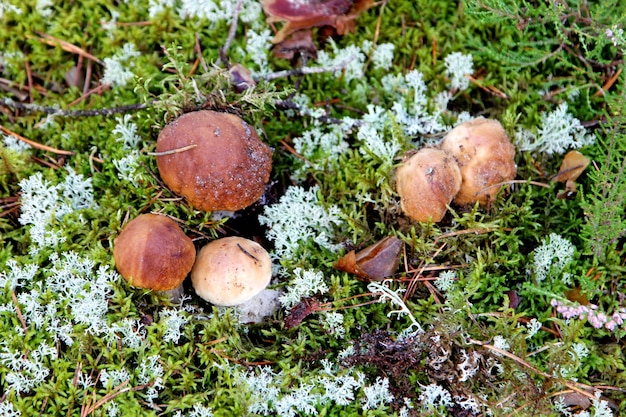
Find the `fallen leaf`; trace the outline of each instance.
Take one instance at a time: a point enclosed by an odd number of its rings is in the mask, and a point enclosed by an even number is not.
[[[507,292],[506,293],[509,299],[509,308],[511,308],[514,310],[518,307],[521,301],[520,297],[519,296],[516,291],[511,290]]]
[[[355,18],[374,4],[374,0],[265,0],[262,5],[269,23],[284,21],[285,23],[272,40],[275,45],[284,41],[288,36],[297,31],[314,27],[329,26],[334,27],[339,35],[343,35],[353,29]]]
[[[565,189],[561,191],[557,194],[557,198],[562,199],[570,199],[574,198],[577,192],[576,189],[576,180],[588,165],[590,161],[587,157],[577,151],[569,151],[564,158],[558,173],[554,175],[549,179],[553,182],[565,182]]]
[[[256,84],[249,69],[238,63],[229,68],[229,72],[231,76],[231,80],[237,92],[240,93],[250,88],[254,88]]]
[[[579,407],[584,410],[590,409],[591,403],[590,399],[586,396],[580,393],[576,392],[568,392],[560,396],[560,398],[564,404],[568,407],[574,406]]]
[[[580,287],[576,287],[567,291],[565,294],[566,298],[570,301],[578,303],[582,305],[589,305],[589,301],[587,296],[583,294],[582,295],[581,289]]]
[[[321,303],[317,300],[313,298],[303,298],[300,302],[291,309],[285,318],[284,322],[285,328],[289,329],[297,326],[308,316],[314,313],[320,309]]]
[[[367,281],[381,281],[385,278],[394,274],[398,267],[398,263],[403,242],[394,236],[389,236],[362,250],[357,253],[353,250],[338,260],[335,264],[335,268],[355,275],[362,280]]]
[[[308,58],[317,58],[317,49],[313,41],[311,29],[304,29],[296,32],[279,44],[274,47],[273,52],[277,58],[291,60],[298,56],[305,56]]]

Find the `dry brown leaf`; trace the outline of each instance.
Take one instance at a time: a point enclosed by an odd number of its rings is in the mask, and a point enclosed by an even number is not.
[[[576,194],[576,180],[582,173],[589,164],[590,160],[578,151],[569,151],[564,157],[564,158],[558,173],[552,176],[550,180],[554,182],[565,182],[565,189],[561,191],[557,194],[557,198],[562,199],[572,199]]]
[[[356,275],[360,279],[366,281],[380,281],[394,274],[398,267],[399,258],[402,247],[402,242],[394,236],[389,236],[362,250],[357,253],[353,250],[337,261],[334,268]]]
[[[269,23],[282,21],[286,22],[272,40],[275,45],[282,42],[290,35],[298,30],[324,26],[334,27],[339,35],[343,35],[353,29],[355,18],[374,4],[374,0],[264,0],[263,7]]]
[[[274,47],[273,51],[274,55],[278,58],[290,60],[299,55],[309,58],[317,58],[317,49],[313,41],[311,29],[304,29],[296,32],[279,44]]]
[[[558,173],[550,178],[552,182],[567,182],[568,180],[575,181],[589,164],[590,160],[578,151],[569,151],[564,157],[564,158]]]

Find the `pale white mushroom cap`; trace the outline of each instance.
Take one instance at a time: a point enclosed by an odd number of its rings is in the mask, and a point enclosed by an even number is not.
[[[272,264],[268,252],[259,244],[251,240],[239,237],[228,237],[215,240],[203,247],[197,255],[195,264],[191,272],[192,284],[198,296],[217,306],[235,306],[246,302],[262,291],[270,283],[272,272]]]

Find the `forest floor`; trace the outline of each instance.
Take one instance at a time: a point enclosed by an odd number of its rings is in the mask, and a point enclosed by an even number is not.
[[[0,416],[393,416],[626,416],[626,131],[624,67],[626,2],[475,0],[267,0],[263,6],[257,0],[150,0],[61,2],[0,0],[0,321]],[[147,212],[169,217],[198,249],[219,237],[239,236],[256,241],[268,251],[273,264],[271,284],[261,297],[237,307],[215,307],[198,296],[188,278],[176,294],[134,287],[117,273],[112,248],[127,223]],[[156,142],[161,129],[183,114],[201,110],[228,112],[243,119],[273,151],[270,177],[256,202],[236,212],[202,211],[167,187],[157,167]],[[441,213],[422,220],[407,212],[399,171],[419,149],[439,149],[450,133],[482,121],[482,117],[499,127],[508,159],[508,174],[493,174],[464,200],[443,185],[457,174],[430,177],[440,166],[427,166],[415,205],[432,207],[438,199]],[[506,164],[483,143],[475,155],[445,154],[446,163],[458,167],[461,191],[482,171]],[[465,157],[480,164],[477,175],[464,172]],[[169,258],[148,256],[148,261],[161,267]]]

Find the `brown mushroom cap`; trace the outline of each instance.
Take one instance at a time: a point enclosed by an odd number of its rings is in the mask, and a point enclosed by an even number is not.
[[[430,221],[439,222],[444,216],[448,205],[459,190],[461,185],[461,174],[458,166],[454,158],[446,152],[432,148],[423,148],[414,154],[399,167],[396,172],[396,188],[401,198],[401,206],[404,213],[415,221],[424,222]]]
[[[195,259],[195,248],[190,238],[185,235],[176,222],[164,216],[155,214],[142,214],[128,223],[114,242],[113,255],[118,272],[133,286],[161,291],[171,290],[181,284],[193,266]]]
[[[441,149],[453,155],[458,163],[462,177],[461,189],[454,199],[455,203],[461,205],[474,204],[477,200],[481,206],[486,206],[494,200],[500,188],[493,185],[514,179],[517,167],[514,160],[515,150],[501,124],[496,120],[480,118],[462,123],[451,130],[441,143]]]
[[[205,110],[183,114],[164,128],[158,137],[156,149],[157,154],[196,145],[194,148],[157,157],[157,165],[162,179],[171,190],[185,197],[193,208],[205,211],[217,211],[221,210],[234,211],[247,207],[260,198],[264,192],[271,172],[272,150],[260,140],[255,130],[236,115]]]
[[[242,304],[261,292],[269,284],[272,273],[272,266],[269,254],[262,246],[255,242],[241,237],[227,237],[212,241],[201,249],[197,255],[196,262],[191,272],[192,284],[198,296],[213,304],[220,306],[233,306]]]

